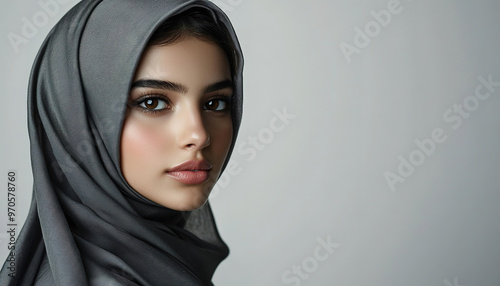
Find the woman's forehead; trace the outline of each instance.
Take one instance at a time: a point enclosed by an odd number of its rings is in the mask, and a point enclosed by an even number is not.
[[[147,79],[164,80],[178,83],[186,87],[187,91],[191,85],[206,85],[225,80],[231,79],[230,68],[227,58],[222,50],[215,44],[197,39],[198,38],[190,37],[168,45],[156,45],[148,46],[142,55],[134,76],[134,82]]]

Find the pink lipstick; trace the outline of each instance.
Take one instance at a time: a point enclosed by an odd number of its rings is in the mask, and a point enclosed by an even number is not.
[[[167,175],[185,184],[200,184],[204,182],[209,178],[208,174],[212,167],[211,163],[206,160],[197,161],[193,160],[188,160],[178,165],[173,167],[167,171]]]

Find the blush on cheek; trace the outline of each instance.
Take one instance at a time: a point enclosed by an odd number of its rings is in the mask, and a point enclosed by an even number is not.
[[[124,170],[129,169],[134,166],[137,168],[141,168],[147,164],[152,164],[151,157],[152,153],[154,155],[158,145],[161,140],[153,131],[143,127],[139,124],[135,124],[134,122],[126,122],[122,132],[121,145],[122,167]]]
[[[157,128],[152,124],[145,124],[141,122],[133,122],[128,126],[126,125],[124,129],[124,137],[126,136],[127,141],[134,145],[134,148],[141,149],[145,151],[155,149],[164,139],[158,131],[161,128]]]

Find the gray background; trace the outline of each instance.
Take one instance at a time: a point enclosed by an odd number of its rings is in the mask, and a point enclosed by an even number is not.
[[[355,46],[356,27],[375,29],[373,11],[387,10],[392,0],[330,1],[263,0],[213,0],[226,11],[239,35],[245,57],[245,90],[244,117],[232,162],[238,166],[231,174],[227,172],[212,196],[211,201],[221,234],[231,249],[231,254],[219,267],[214,278],[215,285],[431,285],[500,286],[500,223],[499,128],[500,86],[488,99],[475,101],[473,97],[481,76],[500,82],[500,37],[498,32],[500,5],[499,1],[401,0],[398,14],[392,14],[390,23],[373,32],[369,44],[347,59],[341,48],[342,43]],[[0,14],[3,23],[0,28],[1,86],[1,166],[4,188],[0,192],[0,258],[7,255],[6,216],[7,170],[14,169],[18,171],[17,221],[20,225],[28,212],[32,183],[26,122],[26,88],[30,68],[35,55],[48,31],[76,1],[58,1],[51,9],[58,8],[16,52],[6,35],[11,32],[22,36],[23,17],[32,22],[34,14],[46,13],[39,2],[22,0],[4,6]],[[386,172],[398,173],[401,157],[405,160],[421,160],[410,175],[391,189],[384,176]],[[438,127],[447,139],[422,158],[415,140],[429,139]],[[473,111],[461,117],[461,125],[457,128],[443,117],[446,111],[465,101]],[[281,130],[269,131],[279,109],[295,115]],[[322,250],[320,241],[329,240],[337,246],[330,254]],[[258,138],[260,151],[251,145],[251,137]],[[293,273],[294,265],[301,268],[302,274]]]

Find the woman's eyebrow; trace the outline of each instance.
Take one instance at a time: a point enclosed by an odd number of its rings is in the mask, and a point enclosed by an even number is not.
[[[144,87],[149,88],[163,89],[170,90],[176,92],[183,93],[187,93],[187,87],[181,84],[168,81],[158,80],[146,79],[136,81],[132,84],[132,88]]]
[[[228,80],[225,80],[211,84],[205,87],[204,90],[205,93],[209,93],[215,91],[223,89],[228,88],[234,89],[234,86],[232,80],[226,79]]]
[[[136,80],[132,85],[132,88],[137,88],[141,87],[150,88],[163,89],[181,93],[187,93],[188,89],[185,85],[178,83],[168,81],[148,79]],[[212,92],[226,88],[234,88],[232,80],[227,79],[222,81],[207,85],[203,90],[206,94]]]

